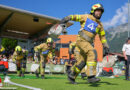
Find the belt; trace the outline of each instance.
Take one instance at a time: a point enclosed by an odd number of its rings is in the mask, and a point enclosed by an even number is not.
[[[79,31],[79,35],[89,42],[92,42],[94,40],[85,34],[83,33],[85,32]]]

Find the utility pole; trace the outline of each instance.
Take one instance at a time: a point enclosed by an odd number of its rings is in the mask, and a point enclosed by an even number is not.
[[[129,0],[128,1],[128,36],[129,38],[130,26],[130,10],[129,12],[130,8]]]

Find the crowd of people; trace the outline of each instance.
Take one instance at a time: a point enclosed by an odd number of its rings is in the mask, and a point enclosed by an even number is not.
[[[8,63],[16,63],[17,68],[17,72],[18,76],[23,76],[24,78],[24,75],[26,67],[26,63],[39,63],[40,61],[40,56],[35,56],[36,53],[28,52],[29,51],[25,49],[18,45],[18,46],[15,47],[13,51],[14,51],[13,53],[9,53],[7,56],[6,52],[7,52],[3,46],[1,46],[2,48],[0,50],[1,50],[0,53],[0,72],[1,72],[5,75],[7,75],[7,73],[9,66],[8,68]],[[46,64],[62,65],[66,65],[67,62],[67,66],[69,63],[70,67],[76,60],[74,58],[70,59],[61,59],[57,56],[54,54],[52,57],[51,53],[49,54],[47,54],[49,55],[45,57],[46,61]],[[7,62],[5,66],[5,61]],[[35,60],[39,59],[38,60],[38,61]],[[23,71],[23,75],[22,73]]]

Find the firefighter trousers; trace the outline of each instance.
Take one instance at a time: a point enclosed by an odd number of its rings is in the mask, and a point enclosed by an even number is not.
[[[91,43],[81,38],[77,38],[79,39],[77,40],[76,44],[79,49],[79,50],[76,51],[76,49],[74,52],[76,56],[75,56],[77,61],[73,67],[72,66],[71,70],[73,74],[74,78],[76,78],[76,77],[87,64],[87,66],[86,75],[89,76],[95,76],[96,74],[96,66],[97,62],[96,64],[97,56],[97,55],[96,51],[91,44]]]
[[[38,73],[40,72],[41,75],[44,75],[45,73],[45,68],[47,60],[47,55],[44,55],[40,54],[40,61],[39,65],[40,63],[40,68],[35,72]]]
[[[26,60],[16,60],[17,71],[17,75],[21,75],[21,73],[24,74],[25,73],[26,65]]]

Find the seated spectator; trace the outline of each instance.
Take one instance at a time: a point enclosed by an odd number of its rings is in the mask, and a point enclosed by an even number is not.
[[[59,63],[63,65],[64,63],[64,59],[60,59],[60,60],[61,63]]]
[[[30,52],[29,51],[27,58],[27,63],[32,63],[33,61],[33,54]]]
[[[54,58],[52,62],[54,63],[52,64],[56,64],[56,60]]]
[[[64,65],[67,61],[68,64],[69,60],[67,59],[65,59],[64,61]]]
[[[60,64],[60,58],[57,58],[57,64]]]

